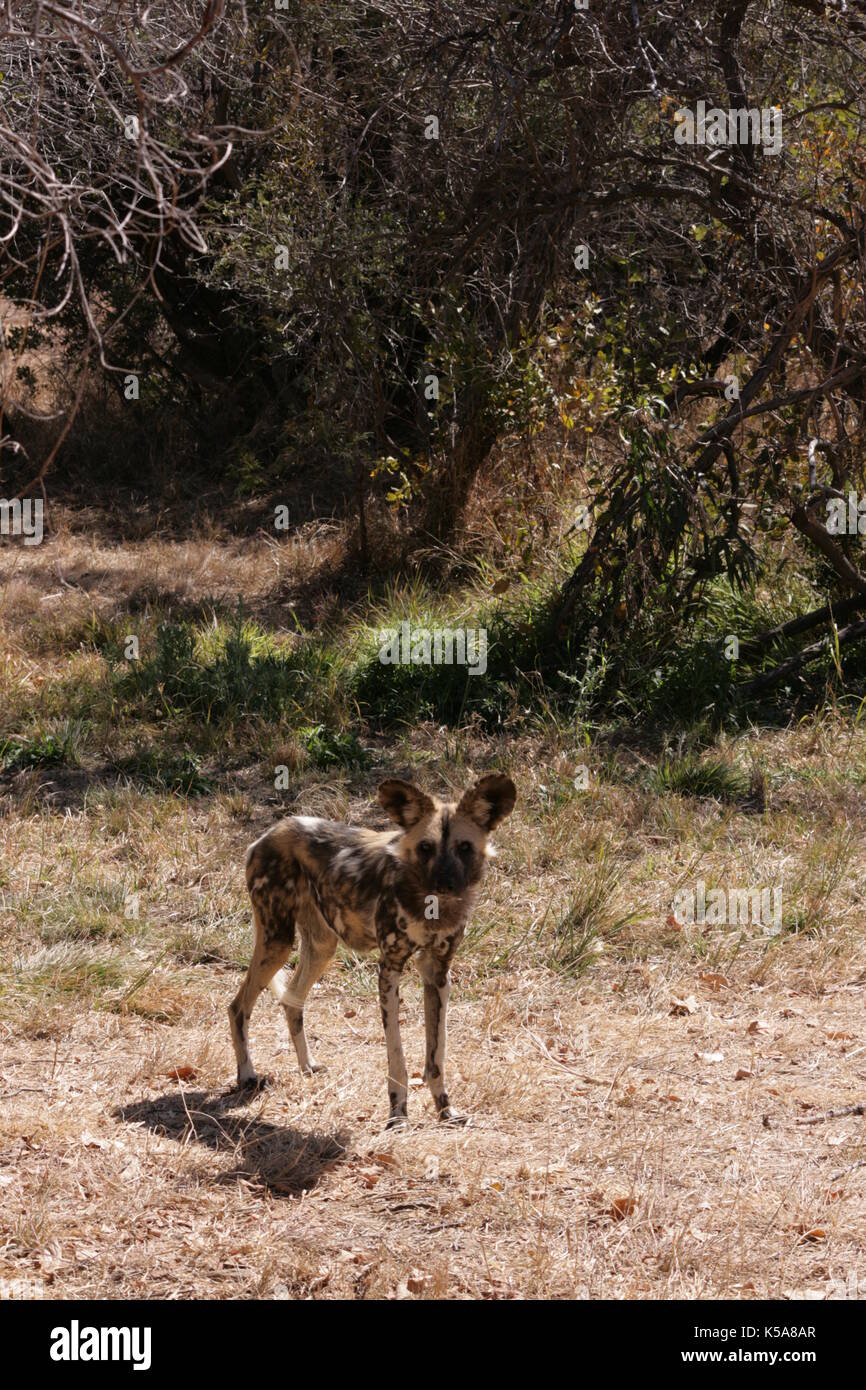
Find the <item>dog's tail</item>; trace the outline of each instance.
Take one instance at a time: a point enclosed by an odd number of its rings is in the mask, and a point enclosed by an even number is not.
[[[291,973],[286,967],[282,967],[270,981],[268,987],[279,1003],[282,1004],[286,1002],[286,997],[290,986]]]

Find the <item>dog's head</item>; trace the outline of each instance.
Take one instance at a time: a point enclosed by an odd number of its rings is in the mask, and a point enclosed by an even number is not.
[[[393,847],[408,869],[419,892],[424,895],[460,896],[480,881],[487,857],[492,853],[487,844],[487,836],[513,809],[516,799],[516,788],[510,778],[501,774],[488,774],[471,786],[457,803],[446,803],[431,797],[410,783],[391,778],[380,785],[378,795],[381,805],[403,832]]]

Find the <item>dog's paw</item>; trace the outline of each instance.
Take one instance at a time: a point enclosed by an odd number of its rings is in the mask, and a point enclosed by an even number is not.
[[[468,1123],[469,1117],[456,1111],[450,1106],[446,1106],[440,1111],[438,1116],[440,1123],[456,1126],[464,1126]]]
[[[407,1114],[403,1113],[394,1113],[390,1115],[386,1125],[386,1130],[391,1130],[404,1127],[408,1124]]]
[[[303,1076],[311,1076],[318,1073],[324,1073],[328,1071],[327,1064],[319,1062],[311,1062],[308,1066],[302,1069]]]
[[[254,1094],[273,1085],[273,1077],[269,1075],[259,1075],[254,1073],[250,1076],[244,1077],[238,1077],[237,1086],[236,1090],[250,1094]]]

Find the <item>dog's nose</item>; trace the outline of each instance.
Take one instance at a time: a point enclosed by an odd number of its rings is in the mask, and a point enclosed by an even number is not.
[[[437,891],[444,892],[455,892],[459,891],[459,884],[457,879],[457,875],[453,867],[447,866],[442,866],[438,870],[435,876],[434,886]]]

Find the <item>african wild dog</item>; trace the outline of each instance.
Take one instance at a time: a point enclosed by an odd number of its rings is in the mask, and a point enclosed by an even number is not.
[[[258,1083],[249,1053],[248,1032],[250,1013],[261,991],[268,985],[283,1007],[303,1074],[320,1069],[311,1057],[304,1031],[303,1006],[312,984],[323,974],[341,939],[356,952],[379,948],[379,993],[387,1048],[390,1109],[389,1127],[406,1122],[407,1075],[398,1022],[400,974],[415,952],[424,986],[426,1037],[425,1075],[441,1121],[464,1122],[451,1108],[445,1086],[446,1008],[450,988],[449,966],[463,935],[489,853],[486,836],[513,808],[517,792],[509,777],[493,773],[482,778],[455,803],[442,803],[406,782],[393,779],[380,784],[378,800],[399,829],[377,832],[303,815],[279,823],[248,849],[245,874],[253,905],[255,943],[251,965],[229,1012],[240,1087]],[[293,946],[296,924],[300,933],[299,961],[290,979],[283,968]]]

